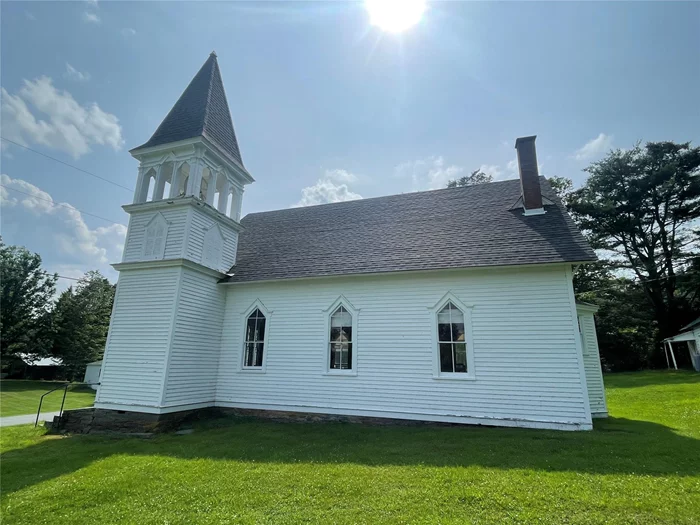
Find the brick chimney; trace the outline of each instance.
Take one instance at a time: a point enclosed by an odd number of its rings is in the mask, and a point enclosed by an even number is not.
[[[524,215],[532,215],[544,213],[543,203],[539,177],[538,167],[535,144],[536,136],[530,136],[517,138],[515,144],[517,155],[521,185],[523,206],[525,211]]]

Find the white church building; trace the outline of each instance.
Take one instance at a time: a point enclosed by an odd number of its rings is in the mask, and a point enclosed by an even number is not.
[[[140,164],[134,202],[123,207],[130,216],[122,262],[113,265],[120,273],[94,412],[154,419],[214,406],[266,414],[351,416],[489,425],[579,430],[592,429],[592,417],[607,414],[592,307],[576,303],[572,282],[573,268],[596,258],[545,179],[538,175],[534,136],[516,140],[520,179],[471,186],[240,215],[245,186],[255,181],[243,165],[215,53],[211,54],[149,141],[129,152]]]

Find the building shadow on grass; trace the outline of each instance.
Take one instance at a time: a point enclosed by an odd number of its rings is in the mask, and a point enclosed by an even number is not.
[[[614,381],[613,388],[617,389],[636,388],[650,386],[671,386],[685,384],[696,384],[700,385],[700,373],[690,370],[647,370],[640,372],[624,372],[608,373],[604,374],[604,382],[609,380]]]
[[[678,434],[668,427],[650,422],[612,418],[597,423],[594,432],[569,432],[461,426],[372,426],[346,423],[285,423],[228,417],[199,423],[189,435],[161,435],[151,439],[85,436],[51,437],[33,445],[8,451],[0,456],[1,490],[5,494],[82,469],[97,461],[114,456],[165,456],[185,460],[202,458],[243,463],[273,463],[282,469],[299,463],[330,464],[352,464],[368,466],[482,467],[500,469],[522,469],[545,472],[574,472],[586,474],[625,474],[655,476],[700,476],[700,440]]]

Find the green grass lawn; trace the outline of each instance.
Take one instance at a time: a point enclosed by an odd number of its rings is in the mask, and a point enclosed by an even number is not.
[[[36,414],[41,395],[63,384],[59,382],[41,381],[4,380],[0,382],[0,417],[28,414]],[[65,409],[78,408],[92,406],[95,398],[95,391],[87,387],[82,386],[78,388],[71,386],[66,396]],[[64,390],[59,390],[46,396],[42,405],[42,412],[48,412],[60,410]]]
[[[163,523],[546,523],[700,523],[700,374],[652,372],[606,376],[611,419],[596,422],[593,432],[565,432],[456,426],[366,426],[351,424],[273,423],[242,419],[226,419],[200,424],[190,436],[165,435],[149,440],[92,436],[56,437],[30,427],[2,428],[0,480],[3,523]]]

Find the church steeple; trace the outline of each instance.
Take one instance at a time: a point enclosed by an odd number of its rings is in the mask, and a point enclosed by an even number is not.
[[[231,117],[217,59],[216,53],[212,52],[150,139],[144,144],[134,149],[131,153],[147,148],[199,137],[204,137],[223,154],[243,166],[242,160]]]
[[[240,218],[244,186],[255,181],[243,165],[219,69],[216,53],[212,52],[177,101],[148,142],[129,151],[140,163],[139,172],[134,199],[135,204],[192,196],[203,202],[237,222]]]

